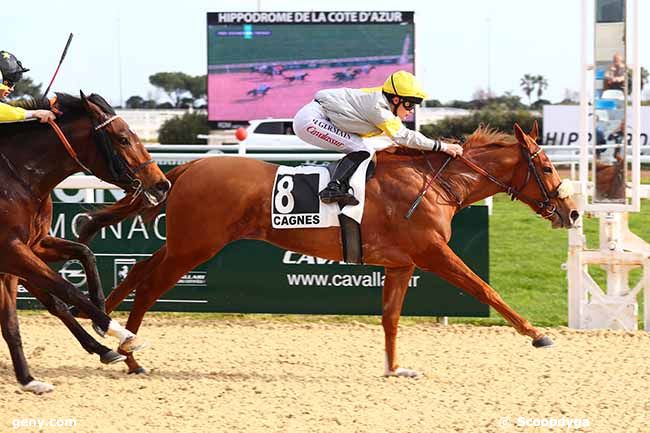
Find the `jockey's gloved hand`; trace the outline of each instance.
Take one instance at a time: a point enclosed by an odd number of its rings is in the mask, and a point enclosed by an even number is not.
[[[460,145],[452,143],[447,143],[443,142],[441,143],[442,147],[441,151],[453,157],[461,156],[463,153],[463,149]]]
[[[53,120],[52,121],[56,119],[56,117],[53,112],[52,112],[48,110],[28,110],[26,114],[26,118],[28,119],[30,118],[34,118],[38,119],[41,123],[45,123],[49,121],[49,120]]]

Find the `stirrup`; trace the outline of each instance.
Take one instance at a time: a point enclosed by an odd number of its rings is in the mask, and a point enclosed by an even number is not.
[[[344,206],[351,205],[356,205],[360,202],[351,194],[347,192],[341,190],[327,187],[318,194],[322,202],[328,204],[334,203],[338,203]]]

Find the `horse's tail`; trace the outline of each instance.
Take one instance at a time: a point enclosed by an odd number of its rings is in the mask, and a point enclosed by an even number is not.
[[[103,228],[120,222],[127,218],[140,214],[145,222],[150,222],[158,215],[161,209],[165,205],[164,201],[153,207],[147,207],[146,200],[143,193],[134,199],[130,192],[123,198],[115,203],[88,213],[88,218],[78,218],[77,223],[76,230],[78,234],[78,241],[87,245],[92,240],[99,230]],[[169,195],[176,180],[192,165],[201,160],[195,160],[179,166],[166,173],[166,177],[172,184],[168,193]]]

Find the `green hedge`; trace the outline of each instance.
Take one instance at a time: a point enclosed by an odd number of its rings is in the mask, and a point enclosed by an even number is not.
[[[187,113],[180,117],[176,117],[164,122],[159,131],[158,141],[162,144],[205,144],[205,141],[197,138],[198,134],[209,134],[209,129],[207,115],[196,113]]]
[[[422,125],[420,131],[425,135],[429,137],[441,137],[461,139],[469,135],[481,124],[487,125],[503,132],[512,133],[514,124],[519,123],[523,130],[527,132],[531,129],[534,121],[537,120],[541,131],[542,127],[542,117],[537,115],[532,114],[526,110],[504,110],[487,107],[484,109],[472,112],[470,115],[464,116],[446,118],[434,124]]]

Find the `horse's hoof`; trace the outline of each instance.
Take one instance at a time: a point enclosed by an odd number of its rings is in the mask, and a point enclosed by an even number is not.
[[[48,383],[35,380],[33,380],[25,385],[21,385],[21,389],[24,391],[31,392],[40,395],[48,392],[52,392],[54,390],[54,386]]]
[[[123,355],[111,350],[109,350],[100,356],[100,361],[104,364],[113,364],[118,362],[123,361],[127,358]]]
[[[422,377],[422,374],[414,370],[399,367],[393,371],[386,371],[384,375],[386,377],[399,377],[418,378]]]
[[[129,371],[128,374],[131,375],[131,374],[136,375],[147,375],[148,373],[148,371],[144,368],[139,366],[139,367]]]
[[[554,342],[547,336],[544,335],[534,340],[533,339],[532,345],[537,348],[550,348],[554,346]]]
[[[135,334],[127,339],[119,345],[119,350],[123,352],[128,353],[139,351],[144,349],[148,347],[148,343],[140,338]]]

